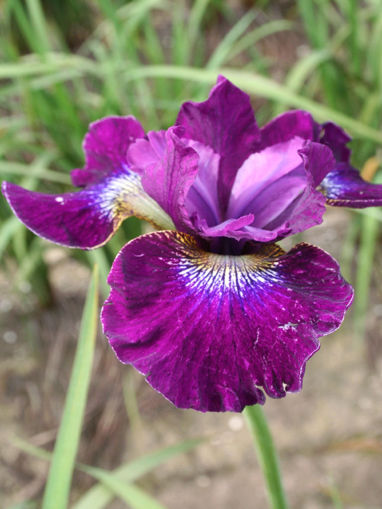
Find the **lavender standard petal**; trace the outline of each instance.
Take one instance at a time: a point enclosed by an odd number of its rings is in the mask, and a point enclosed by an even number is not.
[[[192,231],[192,226],[185,204],[187,195],[196,178],[198,173],[199,157],[196,151],[180,138],[183,128],[173,127],[163,134],[162,144],[153,145],[150,138],[146,141],[139,141],[132,148],[134,152],[129,151],[128,158],[137,165],[142,173],[142,184],[145,192],[155,200],[172,219],[177,228],[184,231]],[[139,152],[144,155],[139,156]]]
[[[278,143],[270,146],[260,152],[251,155],[238,172],[232,190],[228,211],[228,216],[232,218],[252,214],[254,218],[253,223],[247,225],[240,231],[235,232],[234,238],[238,239],[240,234],[242,239],[251,238],[259,242],[264,242],[282,238],[289,235],[303,231],[313,226],[321,223],[323,214],[325,210],[323,196],[315,189],[317,185],[329,171],[333,169],[335,161],[329,148],[319,143],[309,142],[296,137],[286,142]]]
[[[296,137],[288,142],[274,145],[250,156],[239,169],[232,187],[227,213],[227,217],[239,217],[245,214],[252,213],[256,216],[257,212],[262,210],[266,207],[272,206],[272,203],[262,199],[262,194],[264,190],[272,184],[302,165],[302,160],[299,152],[304,146],[305,140]],[[302,190],[307,182],[301,182],[301,188]],[[282,193],[279,198],[283,199]]]
[[[287,391],[300,391],[306,362],[319,347],[318,338],[338,328],[352,299],[352,289],[341,277],[337,263],[326,253],[316,247],[301,244],[285,254],[276,246],[265,246],[256,254],[241,256],[218,255],[202,251],[195,237],[177,232],[160,232],[146,235],[132,241],[124,247],[115,260],[109,278],[111,293],[103,308],[102,317],[104,331],[121,362],[132,364],[147,377],[148,382],[178,407],[207,411],[240,411],[247,405],[264,402],[263,389],[267,395],[276,398],[284,397]]]

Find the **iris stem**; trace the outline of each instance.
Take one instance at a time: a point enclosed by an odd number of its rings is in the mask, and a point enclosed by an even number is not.
[[[271,509],[288,509],[287,503],[282,483],[277,454],[267,422],[265,415],[260,405],[255,405],[246,407],[243,412],[251,431],[257,456],[265,480],[267,495]]]

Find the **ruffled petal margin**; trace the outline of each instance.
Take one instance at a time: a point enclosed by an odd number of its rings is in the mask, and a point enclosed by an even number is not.
[[[71,172],[72,181],[75,186],[84,187],[82,191],[52,195],[29,191],[11,183],[3,182],[2,191],[16,216],[34,233],[50,241],[70,247],[89,249],[101,246],[111,237],[124,219],[132,215],[148,221],[161,229],[173,229],[174,225],[170,217],[143,189],[140,176],[131,170],[127,162],[127,151],[131,144],[144,136],[143,128],[134,117],[113,117],[104,118],[91,124],[84,140],[85,164],[84,169],[76,169]]]
[[[133,240],[124,247],[115,260],[109,278],[111,293],[102,310],[103,329],[117,356],[122,362],[134,365],[154,388],[180,408],[191,408],[201,411],[241,411],[245,406],[265,402],[264,392],[271,397],[278,398],[285,396],[287,391],[300,391],[306,362],[319,348],[318,337],[331,333],[339,327],[352,300],[354,290],[341,276],[336,261],[319,248],[302,243],[286,254],[276,245],[263,246],[261,252],[240,256],[224,256],[203,251],[194,236],[169,231],[148,234]]]
[[[61,245],[76,248],[89,249],[101,246],[110,238],[125,218],[133,215],[152,223],[163,228],[173,228],[173,223],[167,214],[160,208],[156,202],[143,191],[140,178],[137,174],[124,170],[113,174],[103,180],[80,191],[68,193],[52,195],[27,190],[10,182],[3,182],[2,191],[16,216],[33,232],[43,238]]]

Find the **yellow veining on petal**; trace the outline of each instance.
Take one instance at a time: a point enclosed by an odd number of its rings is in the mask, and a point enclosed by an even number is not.
[[[266,282],[262,274],[272,268],[280,257],[285,253],[278,245],[265,245],[260,253],[237,256],[217,254],[204,251],[199,245],[196,238],[189,235],[177,232],[176,236],[179,246],[179,274],[185,279],[186,284],[197,289],[203,289],[203,291],[207,291],[213,288],[230,289],[241,295],[243,289],[253,279],[254,273],[258,282]]]

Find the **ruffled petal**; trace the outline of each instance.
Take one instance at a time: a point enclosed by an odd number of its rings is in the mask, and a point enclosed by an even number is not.
[[[309,112],[301,110],[291,110],[280,115],[272,120],[261,128],[261,141],[258,146],[257,151],[281,142],[286,142],[297,136],[306,140],[311,141],[318,142],[328,146],[332,151],[337,162],[349,162],[351,152],[347,145],[352,139],[342,128],[331,122],[320,124],[315,121]]]
[[[329,148],[322,144],[311,142],[295,137],[288,141],[274,144],[257,153],[251,155],[238,171],[232,190],[227,216],[236,218],[252,214],[255,219],[252,223],[235,232],[234,238],[250,239],[262,242],[267,242],[300,232],[321,223],[323,214],[325,210],[325,201],[322,196],[315,188],[335,165],[335,161]]]
[[[106,242],[126,217],[133,215],[149,221],[156,225],[166,228],[173,228],[173,223],[164,211],[142,189],[140,178],[137,174],[125,170],[106,178],[80,191],[56,195],[52,195],[29,191],[9,182],[4,182],[2,186],[3,193],[17,217],[34,233],[48,240],[65,246],[86,249],[98,247]]]
[[[165,131],[148,133],[148,140],[139,140],[129,149],[128,159],[136,170],[142,174],[142,184],[145,192],[155,200],[172,219],[177,228],[184,231],[192,231],[193,229],[186,206],[186,198],[191,187],[197,177],[199,164],[199,157],[196,151],[190,147],[188,141],[180,138],[184,130],[179,127],[173,127]]]
[[[346,310],[351,304],[353,293],[351,286],[341,278],[338,265],[328,254],[318,248],[304,244],[298,245],[287,254],[275,245],[262,246],[260,252],[242,256],[229,256],[210,253],[202,250],[195,237],[177,232],[157,232],[134,239],[124,247],[115,260],[109,278],[111,293],[102,310],[102,320],[104,331],[121,362],[133,364],[147,379],[150,384],[178,407],[207,411],[240,411],[247,405],[265,402],[264,393],[276,399],[285,396],[286,391],[300,391],[306,362],[319,348],[318,338],[335,330],[340,326]]]
[[[89,130],[84,139],[83,147],[85,154],[85,165],[84,169],[76,169],[71,172],[72,181],[74,186],[81,187],[93,184],[103,179],[116,169],[126,164],[126,153],[129,146],[139,138],[144,137],[144,130],[138,121],[132,116],[125,117],[111,116],[99,120],[89,125]]]
[[[143,175],[146,169],[158,164],[162,160],[164,159],[167,148],[166,131],[162,130],[148,132],[145,139],[139,139],[128,148],[127,155],[127,160],[128,164],[134,171],[140,175]]]
[[[288,175],[294,170],[302,166],[302,161],[299,151],[305,146],[305,140],[299,138],[295,138],[285,143],[277,144],[257,153],[251,155],[238,170],[232,189],[227,213],[228,217],[238,217],[243,214],[252,213],[257,209],[262,210],[268,205],[272,205],[266,200],[262,200],[262,193],[274,183],[281,180],[284,176]],[[304,188],[305,182],[301,182],[301,188]],[[278,195],[282,200],[282,193]],[[288,187],[289,186],[284,186],[284,190]]]
[[[238,169],[254,150],[260,132],[257,126],[251,105],[249,96],[220,75],[215,86],[211,91],[209,97],[206,101],[198,103],[194,102],[187,102],[182,105],[176,123],[185,129],[184,136],[188,138],[209,146],[214,152],[220,156],[218,192],[219,199],[222,210],[226,208],[231,187]]]
[[[341,163],[337,165],[335,170],[329,173],[321,183],[320,188],[325,196],[328,205],[358,208],[363,208],[375,206],[382,206],[382,185],[369,183],[363,180],[358,171],[346,163]]]

